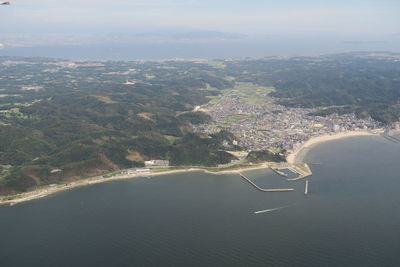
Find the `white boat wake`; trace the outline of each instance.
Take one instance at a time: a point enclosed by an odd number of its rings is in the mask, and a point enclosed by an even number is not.
[[[290,206],[282,206],[284,207],[280,207],[269,209],[257,211],[254,212],[254,214],[257,214],[270,212],[282,209],[289,207]]]

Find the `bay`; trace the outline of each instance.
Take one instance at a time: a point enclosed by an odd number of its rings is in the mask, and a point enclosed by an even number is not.
[[[304,196],[304,180],[289,182],[267,169],[248,171],[243,173],[261,186],[267,188],[294,188],[295,192],[269,193],[258,191],[237,174],[212,175],[201,172],[193,172],[109,182],[63,192],[44,198],[12,206],[0,206],[0,266],[364,266],[400,266],[400,174],[400,145],[379,137],[364,136],[331,141],[317,145],[309,151],[305,159],[313,169],[313,176],[309,178],[309,195]]]

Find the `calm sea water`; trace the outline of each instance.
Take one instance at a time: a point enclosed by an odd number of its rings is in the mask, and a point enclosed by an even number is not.
[[[290,183],[268,170],[249,171],[245,174],[264,187],[294,187],[295,193],[265,193],[257,191],[237,175],[211,175],[200,172],[169,175],[149,179],[145,178],[111,182],[78,189],[10,207],[6,206],[0,207],[0,266],[308,266],[400,266],[400,146],[379,137],[357,137],[323,143],[310,151],[306,158],[311,164],[314,174],[310,179],[310,195],[304,196],[304,181]],[[274,211],[258,214],[254,211],[279,208]]]
[[[182,43],[160,43],[142,44],[138,43],[130,44],[100,44],[68,46],[44,46],[22,47],[6,47],[0,50],[0,56],[54,57],[58,58],[92,60],[153,60],[183,58],[189,59],[198,58],[211,59],[257,57],[274,56],[296,56],[300,55],[307,56],[358,51],[385,51],[400,52],[400,38],[397,36],[393,36],[387,40],[383,39],[379,42],[359,42],[349,43],[347,38],[327,37],[310,37],[273,37],[250,40],[218,42]]]

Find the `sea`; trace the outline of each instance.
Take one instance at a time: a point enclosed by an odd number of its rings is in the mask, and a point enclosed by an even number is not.
[[[48,57],[75,60],[112,60],[116,61],[137,60],[193,59],[225,59],[229,58],[242,59],[249,57],[254,58],[259,58],[267,56],[314,56],[326,54],[340,53],[358,51],[385,51],[400,52],[400,34],[392,38],[369,42],[360,42],[331,37],[324,38],[306,37],[302,38],[298,37],[274,37],[246,40],[238,40],[215,42],[195,42],[191,43],[167,42],[153,43],[105,44],[75,45],[54,45],[20,46],[16,47],[10,46],[0,47],[0,56]]]
[[[315,267],[328,266],[355,267],[400,266],[400,145],[378,136],[360,136],[320,143],[311,149],[305,157],[314,174],[309,179],[309,194],[304,196],[305,180],[290,182],[268,169],[261,169],[242,172],[263,188],[294,188],[294,192],[269,193],[258,191],[238,174],[208,174],[200,171],[109,182],[75,189],[17,205],[0,207],[0,266],[174,266],[294,266]]]

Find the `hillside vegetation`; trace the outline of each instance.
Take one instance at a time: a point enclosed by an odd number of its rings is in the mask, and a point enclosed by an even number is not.
[[[235,157],[224,151],[227,143],[231,144],[235,137],[226,132],[209,135],[193,132],[192,125],[206,122],[212,118],[195,107],[211,101],[217,102],[222,91],[228,89],[233,93],[246,98],[250,104],[260,102],[266,94],[272,95],[282,105],[300,107],[318,107],[317,111],[310,115],[327,115],[333,113],[355,113],[358,117],[370,116],[376,120],[389,124],[400,119],[400,55],[385,53],[358,53],[319,57],[273,58],[242,60],[217,60],[210,62],[169,61],[159,62],[73,62],[60,59],[0,57],[0,195],[24,191],[37,186],[55,183],[65,183],[72,180],[126,168],[144,166],[144,161],[151,159],[168,159],[172,165],[213,166],[230,162]],[[266,152],[254,152],[251,160],[284,160]],[[241,120],[246,118],[234,116],[228,120]]]
[[[143,166],[146,159],[168,159],[175,165],[197,165],[214,166],[231,161],[232,155],[219,150],[221,141],[213,137],[201,136],[192,133],[191,124],[204,122],[210,117],[201,112],[191,112],[195,106],[208,102],[207,96],[218,93],[215,89],[222,89],[233,86],[231,82],[214,75],[206,65],[181,62],[152,63],[98,62],[85,62],[73,63],[49,59],[1,58],[0,63],[1,78],[0,83],[0,157],[1,167],[0,192],[7,193],[21,191],[33,186],[66,181],[82,177],[95,175],[116,169]],[[208,92],[207,88],[212,86],[213,90]]]
[[[321,110],[313,115],[327,115],[333,113],[355,113],[360,117],[369,115],[376,120],[385,123],[391,123],[398,120],[400,116],[400,58],[399,54],[383,53],[349,53],[329,56],[285,58],[275,58],[227,62],[224,71],[235,77],[237,81],[250,82],[265,86],[271,86],[276,89],[271,95],[277,97],[282,105],[294,107],[317,107]]]

